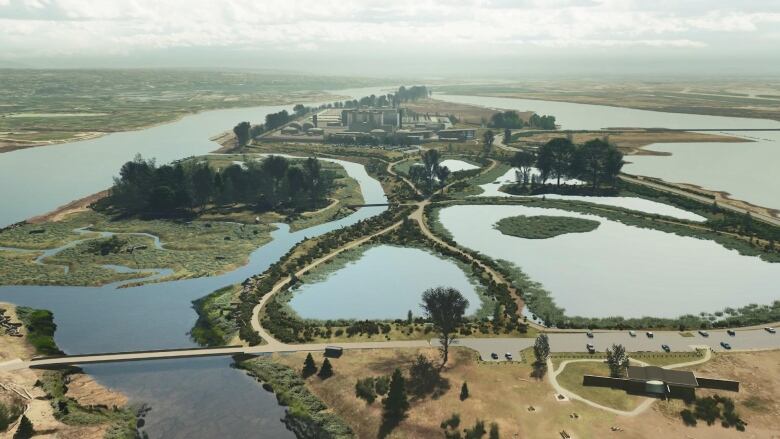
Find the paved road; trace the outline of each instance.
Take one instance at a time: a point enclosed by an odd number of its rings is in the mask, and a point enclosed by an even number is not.
[[[549,333],[551,352],[586,352],[586,343],[592,343],[598,351],[602,351],[613,343],[622,343],[629,352],[645,351],[662,352],[661,344],[668,344],[673,351],[690,351],[695,346],[707,346],[716,351],[726,351],[720,345],[720,341],[727,341],[735,351],[744,350],[780,349],[780,334],[771,334],[762,329],[737,330],[736,336],[728,336],[725,331],[710,331],[710,337],[703,337],[697,333],[694,337],[683,337],[678,332],[670,331],[655,332],[655,336],[651,339],[641,332],[632,338],[627,332],[609,331],[594,333],[594,338],[588,338],[585,333]],[[257,354],[281,352],[294,352],[323,351],[328,343],[290,345],[277,342],[272,344],[249,347],[230,347],[107,354],[85,355],[24,361],[19,359],[0,363],[0,370],[6,371],[23,369],[33,366],[51,366],[69,364],[83,364],[107,362],[134,361],[200,357],[241,354]],[[504,353],[510,352],[517,357],[519,351],[532,346],[534,342],[533,338],[469,338],[457,340],[457,345],[471,348],[477,351],[485,361],[490,361],[491,352],[499,353],[502,362]],[[415,340],[411,341],[390,341],[339,343],[334,343],[346,350],[362,349],[415,348],[434,346],[439,345],[436,340]]]
[[[752,329],[748,330],[737,330],[735,336],[730,336],[724,331],[709,331],[709,337],[703,337],[697,333],[692,337],[685,337],[674,331],[656,331],[653,338],[648,338],[644,332],[638,332],[634,338],[626,331],[616,331],[594,332],[594,337],[590,338],[584,333],[549,333],[551,352],[587,352],[587,344],[592,343],[597,351],[602,352],[614,343],[623,344],[629,352],[649,351],[654,352],[662,352],[661,344],[667,344],[673,352],[691,351],[694,346],[707,346],[717,352],[728,351],[719,344],[723,341],[729,343],[733,350],[755,350],[780,349],[780,334],[772,334],[762,329]],[[516,357],[518,352],[534,345],[534,338],[472,338],[457,340],[458,344],[478,351],[483,360],[491,361],[490,354],[494,352],[499,354],[499,361],[504,361],[504,353],[509,352]]]

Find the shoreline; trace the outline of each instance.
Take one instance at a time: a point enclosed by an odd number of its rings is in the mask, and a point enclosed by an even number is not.
[[[210,111],[216,111],[234,109],[251,108],[263,106],[292,105],[296,103],[285,101],[283,102],[272,102],[256,103],[252,105],[220,107],[195,111],[186,111],[169,120],[156,122],[151,124],[122,130],[102,132],[103,131],[87,131],[79,132],[79,134],[85,134],[81,138],[77,136],[73,138],[48,141],[21,141],[21,143],[28,143],[20,146],[19,141],[7,140],[5,141],[0,139],[0,154],[27,149],[68,143],[72,143],[96,139],[111,134],[145,130],[166,124],[178,122],[185,117],[199,114]],[[323,94],[331,97],[334,102],[346,98],[340,95],[333,95],[326,92]],[[223,135],[228,132],[220,134]]]

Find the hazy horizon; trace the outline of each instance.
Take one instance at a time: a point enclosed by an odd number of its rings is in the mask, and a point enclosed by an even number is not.
[[[381,76],[484,77],[604,75],[736,75],[767,76],[780,74],[780,61],[776,48],[780,43],[780,1],[692,1],[572,0],[557,1],[457,0],[447,2],[399,0],[394,2],[345,0],[340,2],[231,0],[217,3],[200,0],[187,1],[186,7],[174,2],[144,0],[88,2],[84,0],[0,0],[0,67],[25,68],[230,68],[304,71],[323,74]]]

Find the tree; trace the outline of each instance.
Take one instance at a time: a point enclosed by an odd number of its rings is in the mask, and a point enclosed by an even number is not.
[[[324,380],[333,376],[333,369],[331,364],[328,358],[325,358],[320,369],[318,373],[318,377]]]
[[[577,149],[572,166],[572,173],[579,176],[585,180],[591,182],[593,190],[603,181],[608,181],[612,182],[622,168],[623,162],[623,155],[614,146],[601,139],[594,139],[587,142]]]
[[[203,208],[211,198],[214,192],[214,172],[208,164],[197,165],[192,173],[193,199],[197,206]]]
[[[545,364],[548,358],[550,353],[549,338],[546,334],[541,334],[536,338],[533,349],[537,364]]]
[[[435,329],[439,335],[439,341],[441,345],[442,361],[440,368],[444,367],[448,359],[449,346],[456,338],[456,331],[462,324],[464,315],[469,303],[457,289],[439,287],[426,290],[423,294],[423,301],[422,306],[426,314],[426,317],[432,321]]]
[[[411,325],[413,322],[413,315],[411,310],[409,310],[407,314],[407,324]]]
[[[392,376],[387,397],[383,401],[383,416],[386,422],[393,424],[398,422],[404,418],[409,406],[408,398],[406,392],[404,378],[400,370],[396,368]]]
[[[308,353],[306,357],[304,362],[304,366],[302,370],[302,374],[304,377],[308,377],[312,375],[317,372],[317,368],[311,353]]]
[[[560,180],[570,172],[575,152],[575,148],[572,142],[566,138],[556,138],[551,140],[541,147],[537,156],[537,167],[541,174],[542,181],[545,181],[549,176],[557,179],[557,186],[560,186]]]
[[[522,182],[525,187],[530,180],[531,171],[536,161],[536,155],[530,152],[526,151],[518,151],[513,157],[511,161],[512,166],[518,168],[519,172],[522,177]]]
[[[237,140],[237,146],[241,147],[246,145],[250,139],[250,133],[251,123],[244,121],[246,122],[241,122],[234,127],[233,130]]]
[[[450,175],[450,171],[448,167],[444,166],[439,166],[436,171],[436,176],[438,180],[440,186],[443,187],[445,184],[446,180],[449,176]]]
[[[434,178],[436,177],[439,167],[440,155],[439,151],[435,149],[427,149],[423,154],[423,162],[425,173],[426,184],[429,191],[431,190]]]
[[[411,393],[419,397],[429,394],[437,390],[438,387],[446,387],[446,383],[442,379],[438,371],[430,360],[423,355],[419,355],[410,368],[409,373],[408,388]]]
[[[303,105],[301,104],[297,104],[293,107],[293,111],[297,114],[296,115],[300,116],[307,112],[307,108]]]
[[[469,390],[466,382],[464,381],[461,388],[460,395],[460,400],[463,401],[469,397]]]
[[[509,144],[512,140],[512,133],[510,128],[505,128],[504,131],[503,143],[505,144]]]
[[[490,424],[489,437],[489,439],[498,439],[500,438],[499,431],[499,427],[497,423],[494,422]]]
[[[607,348],[606,353],[606,360],[610,370],[611,377],[621,377],[625,369],[628,365],[629,360],[624,346],[620,344],[613,344],[611,348]]]
[[[372,404],[375,400],[377,396],[375,388],[375,382],[373,377],[367,377],[369,378],[361,379],[357,380],[355,388],[356,396],[360,398],[365,400],[368,404]]]
[[[492,149],[493,144],[495,139],[495,133],[491,130],[487,130],[483,135],[483,151],[485,155],[489,155]]]
[[[18,426],[17,430],[13,437],[15,439],[27,439],[32,438],[35,433],[34,428],[30,420],[25,416],[27,415],[22,415],[21,419]]]

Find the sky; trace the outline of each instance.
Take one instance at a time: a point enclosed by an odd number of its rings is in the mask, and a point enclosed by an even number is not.
[[[780,75],[780,0],[342,0],[0,0],[0,67],[194,67],[302,70],[338,74],[460,76],[497,76],[522,73],[532,75],[576,75],[584,73],[715,74]]]

